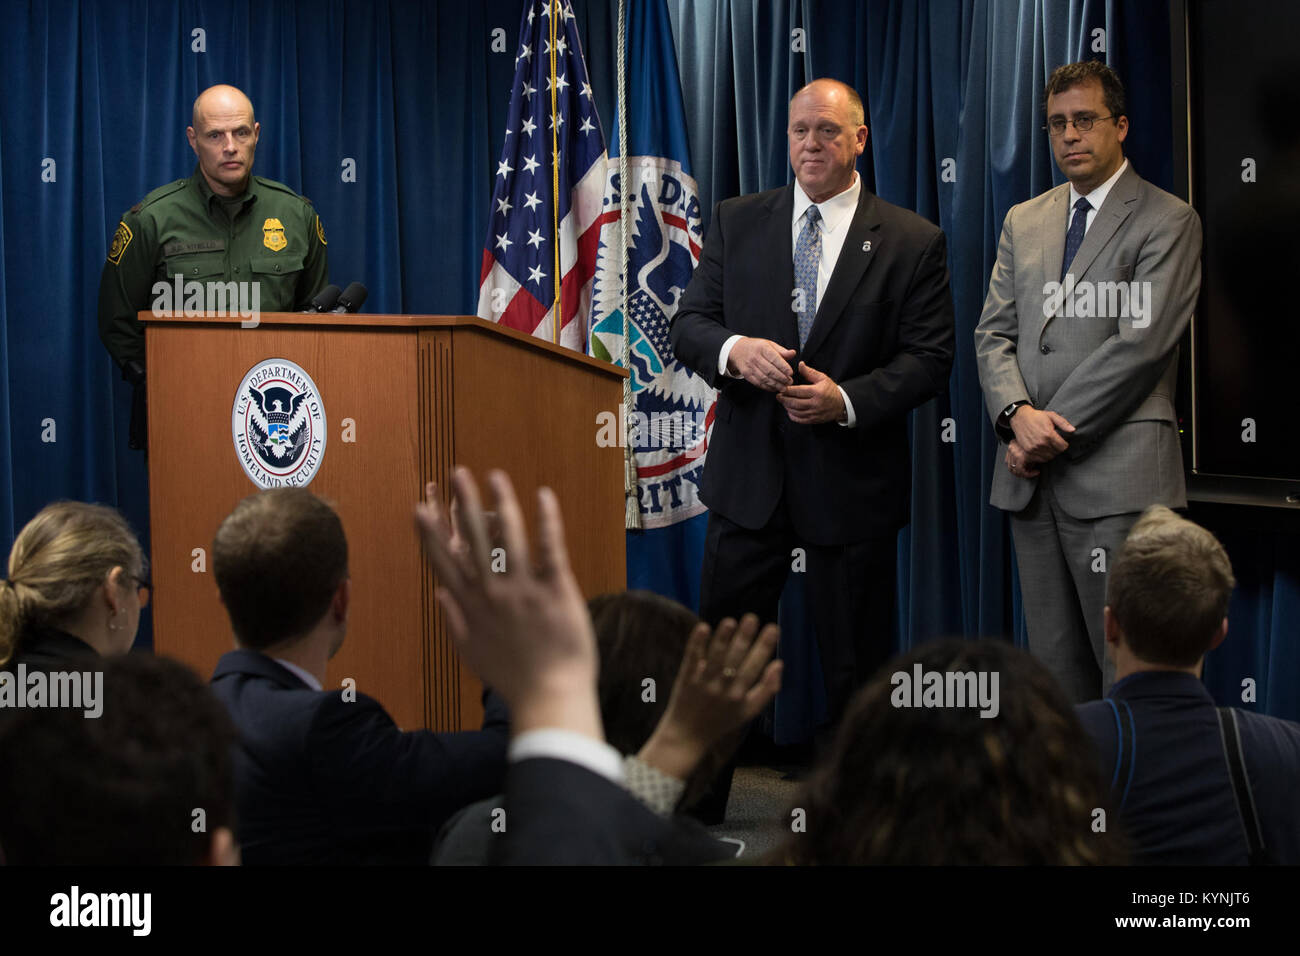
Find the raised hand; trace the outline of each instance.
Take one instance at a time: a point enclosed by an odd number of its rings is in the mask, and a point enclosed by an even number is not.
[[[757,716],[779,691],[783,664],[772,659],[779,641],[779,629],[771,623],[759,632],[757,616],[747,613],[738,626],[732,618],[725,618],[711,633],[707,624],[701,623],[692,632],[664,715],[638,756],[646,763],[678,779],[686,780],[706,754]]]

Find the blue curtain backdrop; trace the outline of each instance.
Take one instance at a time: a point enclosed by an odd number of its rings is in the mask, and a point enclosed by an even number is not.
[[[502,141],[522,0],[329,2],[4,0],[0,50],[0,387],[0,534],[6,553],[16,530],[52,498],[71,497],[118,504],[147,536],[147,486],[143,457],[126,449],[129,394],[99,343],[95,321],[96,285],[118,215],[156,186],[190,174],[195,162],[183,135],[194,95],[213,82],[232,82],[249,92],[263,128],[254,170],[311,196],[326,225],[333,282],[365,281],[370,312],[473,312],[493,174]],[[694,168],[705,210],[722,198],[789,182],[784,133],[786,100],[805,80],[829,74],[855,84],[866,100],[871,137],[860,167],[867,186],[939,223],[948,232],[959,346],[949,392],[913,415],[914,493],[912,523],[899,539],[900,646],[949,633],[1024,635],[1006,519],[985,502],[997,450],[981,402],[971,343],[1005,210],[1060,181],[1036,108],[1045,74],[1062,61],[1104,56],[1127,80],[1132,128],[1126,151],[1142,175],[1168,189],[1172,184],[1168,8],[1164,0],[919,0],[666,0],[673,26]],[[1239,581],[1230,640],[1210,657],[1206,681],[1221,701],[1238,700],[1242,678],[1257,680],[1261,711],[1300,718],[1300,659],[1293,621],[1300,618],[1300,540],[1267,526],[1242,530],[1237,512],[1215,512],[1204,519],[1226,540]],[[607,130],[613,122],[615,0],[574,0],[598,109]],[[345,160],[355,161],[356,182],[341,177]]]

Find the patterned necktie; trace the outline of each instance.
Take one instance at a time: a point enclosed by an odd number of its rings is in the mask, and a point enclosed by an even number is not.
[[[1063,281],[1071,264],[1081,245],[1085,234],[1088,212],[1092,209],[1091,205],[1085,197],[1081,197],[1074,205],[1075,210],[1067,234],[1064,254],[1059,281]]]
[[[821,218],[817,205],[810,205],[803,217],[806,221],[797,241],[794,257],[794,269],[797,289],[800,294],[799,304],[804,307],[798,311],[798,329],[800,349],[806,344],[815,317],[817,304],[817,285],[821,248],[820,231],[817,224]]]

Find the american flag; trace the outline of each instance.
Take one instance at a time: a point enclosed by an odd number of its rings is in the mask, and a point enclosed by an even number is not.
[[[570,3],[557,0],[529,0],[522,15],[505,142],[496,173],[488,235],[485,241],[477,312],[484,318],[586,352],[592,280],[595,271],[605,187],[607,152]],[[561,314],[558,333],[555,324],[557,248]],[[558,165],[558,191],[553,185]]]

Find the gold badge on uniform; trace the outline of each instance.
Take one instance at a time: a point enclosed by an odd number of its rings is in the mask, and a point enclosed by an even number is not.
[[[321,221],[319,215],[316,215],[316,231],[319,239],[322,245],[327,245],[326,239]]]
[[[284,226],[278,218],[267,218],[263,224],[264,237],[263,241],[265,246],[273,252],[277,252],[285,248],[288,244],[284,231]]]
[[[133,234],[124,221],[120,221],[117,229],[112,239],[108,253],[108,261],[115,265],[120,265],[121,258],[133,238]]]

